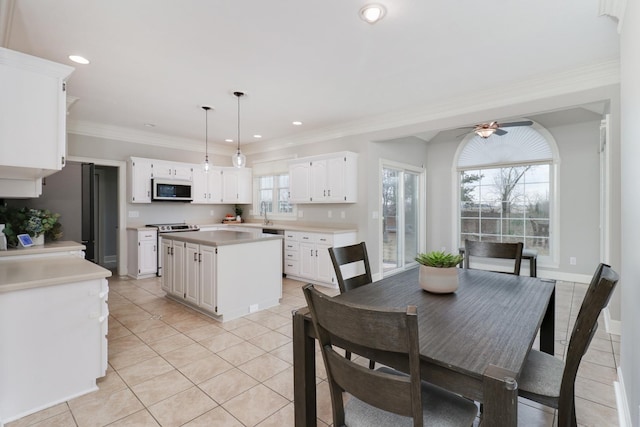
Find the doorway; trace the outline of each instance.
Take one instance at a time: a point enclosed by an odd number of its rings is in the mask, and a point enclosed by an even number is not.
[[[381,171],[382,181],[382,273],[386,275],[403,270],[416,264],[414,259],[419,250],[421,243],[420,239],[425,209],[422,197],[424,170],[411,166],[387,162],[383,162]]]

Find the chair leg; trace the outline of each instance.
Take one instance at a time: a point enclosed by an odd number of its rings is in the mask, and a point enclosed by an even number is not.
[[[351,352],[349,351],[345,351],[345,358],[349,360],[351,360]]]
[[[371,360],[369,362],[369,369],[373,370],[375,367],[375,361]]]

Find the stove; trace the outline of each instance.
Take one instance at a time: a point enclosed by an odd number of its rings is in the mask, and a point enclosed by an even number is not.
[[[158,229],[158,233],[178,232],[187,231],[199,231],[199,226],[194,224],[178,223],[172,224],[148,224],[147,227],[154,227]]]
[[[152,227],[157,228],[158,233],[157,242],[157,248],[159,248],[157,252],[158,257],[157,262],[157,276],[162,276],[162,256],[160,248],[161,248],[161,236],[163,233],[178,232],[195,231],[199,231],[199,226],[194,224],[178,223],[169,223],[167,224],[147,224],[146,227]]]

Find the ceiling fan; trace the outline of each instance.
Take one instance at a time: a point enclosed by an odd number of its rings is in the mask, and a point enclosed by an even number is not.
[[[472,128],[475,133],[482,138],[485,139],[489,137],[495,133],[496,135],[500,136],[504,135],[508,132],[502,128],[508,127],[530,126],[534,123],[531,121],[520,121],[516,122],[500,123],[494,121],[490,123],[484,123],[476,125]]]

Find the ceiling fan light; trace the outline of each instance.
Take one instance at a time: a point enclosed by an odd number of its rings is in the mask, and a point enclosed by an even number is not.
[[[364,6],[360,10],[360,17],[366,22],[372,24],[376,23],[384,17],[386,13],[386,9],[382,5],[378,4],[369,4]]]
[[[486,139],[487,138],[494,134],[496,130],[495,128],[481,128],[475,130],[475,133],[482,138]]]

